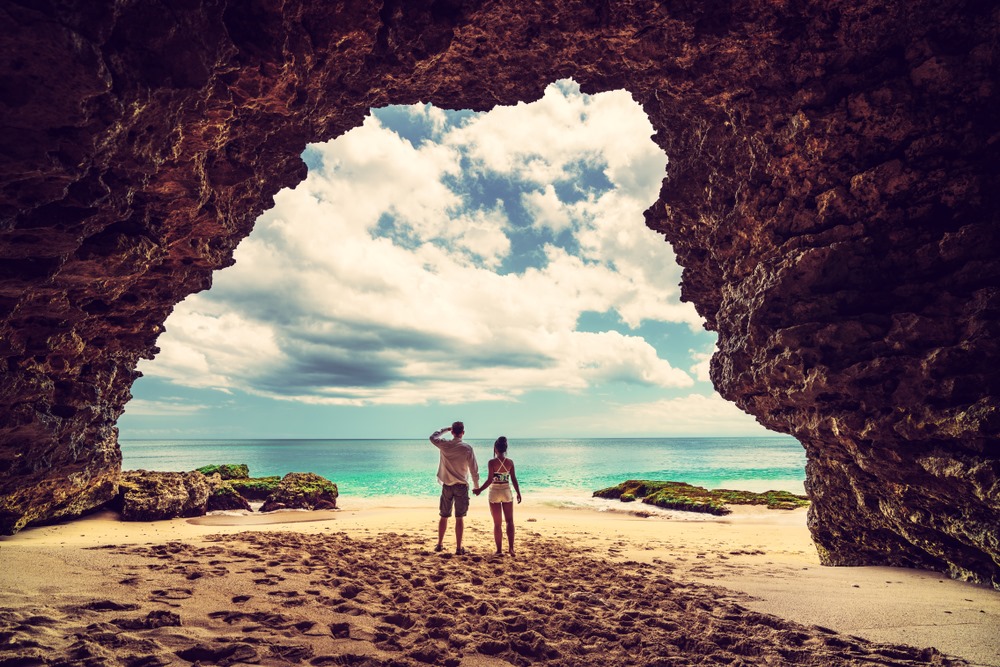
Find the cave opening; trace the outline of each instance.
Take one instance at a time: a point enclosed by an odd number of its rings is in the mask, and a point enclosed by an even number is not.
[[[680,271],[669,244],[642,223],[642,212],[656,200],[669,159],[650,138],[654,130],[644,112],[625,90],[586,95],[568,78],[551,84],[539,101],[485,112],[448,111],[426,104],[378,108],[357,128],[329,142],[310,145],[302,156],[310,171],[304,183],[281,192],[236,251],[234,266],[217,273],[211,290],[188,297],[167,320],[156,360],[145,362],[119,425],[124,468],[191,469],[196,455],[206,464],[228,454],[217,441],[413,438],[457,413],[474,427],[473,440],[503,433],[521,438],[682,437],[698,449],[697,438],[730,438],[702,450],[712,461],[698,469],[671,455],[649,456],[635,472],[710,486],[802,492],[805,453],[794,439],[768,432],[715,392],[707,373],[716,338],[690,304],[680,301]],[[755,467],[729,449],[747,438],[764,438],[779,451],[768,464]],[[250,448],[260,474],[283,474],[288,447],[270,457]],[[174,457],[177,440],[202,443]],[[362,488],[379,474],[356,470]]]
[[[93,8],[71,3],[14,6],[7,53],[43,55],[11,60],[4,200],[2,325],[4,446],[0,456],[0,532],[14,532],[34,522],[76,516],[107,501],[119,486],[117,419],[128,399],[138,359],[152,355],[157,332],[176,302],[209,282],[277,190],[303,179],[302,146],[357,126],[372,107],[425,99],[480,109],[538,98],[540,84],[573,73],[588,92],[625,87],[641,102],[671,160],[671,178],[645,216],[648,226],[666,234],[685,269],[684,292],[719,334],[714,373],[719,391],[774,430],[795,434],[809,452],[810,527],[827,564],[917,562],[997,586],[997,420],[995,260],[997,253],[996,13],[989,3],[894,3],[833,11],[821,4],[751,3],[728,9],[658,3],[586,3],[567,8],[516,3],[461,3],[442,13],[425,4],[258,3],[247,14],[223,3],[187,3],[166,14],[140,3]],[[177,401],[173,419],[188,424],[199,407]],[[269,417],[269,421],[295,423],[294,413]]]

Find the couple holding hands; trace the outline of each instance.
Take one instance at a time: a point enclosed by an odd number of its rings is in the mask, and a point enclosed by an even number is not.
[[[494,457],[489,461],[487,480],[479,487],[479,472],[473,448],[462,440],[465,431],[463,422],[457,421],[450,426],[434,432],[429,439],[440,451],[440,460],[437,477],[442,486],[438,540],[435,551],[442,551],[448,522],[454,508],[455,516],[456,554],[461,555],[465,553],[462,543],[465,516],[469,507],[469,489],[468,478],[471,474],[474,485],[473,491],[477,496],[489,487],[489,505],[493,520],[497,555],[502,555],[502,520],[506,522],[506,530],[509,554],[514,555],[513,497],[511,484],[519,504],[521,499],[513,461],[507,457],[508,442],[505,436],[498,437],[494,445]],[[451,439],[443,439],[442,434],[451,432]]]

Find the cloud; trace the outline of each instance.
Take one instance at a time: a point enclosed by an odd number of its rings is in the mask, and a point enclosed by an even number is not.
[[[689,355],[696,363],[689,368],[690,373],[700,382],[710,382],[710,362],[714,352],[714,346],[713,348],[703,352],[695,350],[689,350]]]
[[[371,115],[362,126],[334,140],[309,148],[310,174],[296,189],[282,191],[235,254],[236,265],[217,274],[212,290],[189,298],[175,309],[158,344],[163,352],[141,370],[186,386],[233,390],[299,402],[355,405],[515,400],[529,390],[546,389],[575,392],[615,383],[668,389],[693,386],[692,376],[663,359],[654,346],[632,331],[577,332],[581,312],[614,312],[633,330],[645,321],[672,322],[696,331],[702,326],[692,306],[679,302],[679,272],[668,244],[643,225],[642,210],[655,200],[667,159],[649,139],[652,129],[644,114],[625,92],[586,97],[572,83],[550,85],[541,101],[479,115],[449,115],[428,105],[415,105],[395,114],[410,123],[412,136]],[[520,257],[528,246],[535,262]]]
[[[182,398],[165,398],[157,400],[149,400],[136,398],[128,402],[125,409],[126,414],[133,416],[186,416],[201,412],[206,408],[204,406],[187,403]]]
[[[570,210],[558,197],[551,182],[542,189],[525,193],[522,198],[526,209],[533,217],[535,226],[549,229],[557,233],[571,228],[573,221],[570,215]]]
[[[654,201],[661,181],[665,174],[666,157],[650,139],[654,131],[646,115],[627,91],[616,91],[590,96],[580,94],[578,86],[569,80],[550,85],[541,99],[533,103],[498,108],[478,116],[448,134],[444,141],[446,145],[463,146],[469,157],[479,168],[504,173],[542,188],[547,184],[571,178],[580,163],[601,166],[608,177],[626,196],[644,199],[646,207]]]
[[[620,436],[641,436],[669,434],[673,436],[774,436],[750,416],[714,392],[709,395],[693,394],[647,402],[628,404],[607,401],[602,410],[586,416],[577,416],[562,424],[557,418],[546,425],[554,433],[614,433]]]
[[[218,307],[207,299],[194,297],[190,299],[168,319],[168,334],[164,336],[166,344],[154,363],[144,367],[150,375],[162,377],[184,386],[216,389],[226,391],[241,384],[237,379],[259,374],[280,366],[283,354],[276,342],[274,328],[230,310],[218,314]],[[252,374],[244,369],[254,369]]]
[[[743,434],[749,431],[759,430],[761,436],[770,434],[764,427],[757,424],[755,418],[745,413],[734,404],[714,393],[709,396],[694,394],[683,397],[659,400],[652,402],[622,406],[620,412],[636,426],[646,424],[651,430],[658,425],[662,429],[665,425],[675,432],[683,433],[723,435],[734,434]]]

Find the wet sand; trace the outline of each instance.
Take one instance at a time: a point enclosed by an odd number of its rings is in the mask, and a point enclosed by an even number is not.
[[[746,508],[724,518],[664,512],[649,517],[589,509],[559,509],[527,501],[515,510],[518,556],[494,556],[492,525],[485,504],[474,501],[464,532],[468,555],[455,556],[452,530],[443,553],[434,552],[437,520],[434,500],[389,499],[352,506],[342,497],[343,510],[242,516],[219,515],[152,523],[125,523],[110,511],[65,524],[30,529],[0,540],[0,664],[175,665],[295,664],[310,665],[690,665],[695,664],[774,665],[1000,665],[1000,592],[951,580],[937,574],[892,568],[829,568],[820,566],[806,531],[804,509],[790,512]]]

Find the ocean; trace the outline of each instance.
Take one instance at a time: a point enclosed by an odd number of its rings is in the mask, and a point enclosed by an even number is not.
[[[804,493],[805,453],[800,444],[789,436],[754,438],[719,437],[709,438],[510,439],[509,457],[515,461],[518,481],[524,496],[556,504],[586,503],[593,491],[633,479],[681,481],[708,488],[727,488],[760,492],[773,489]],[[189,471],[208,464],[247,463],[252,477],[283,475],[289,472],[314,472],[338,484],[340,506],[365,505],[392,497],[435,497],[440,489],[436,481],[438,451],[427,439],[381,440],[122,440],[123,470]],[[469,439],[476,452],[482,477],[492,454],[492,440]]]

